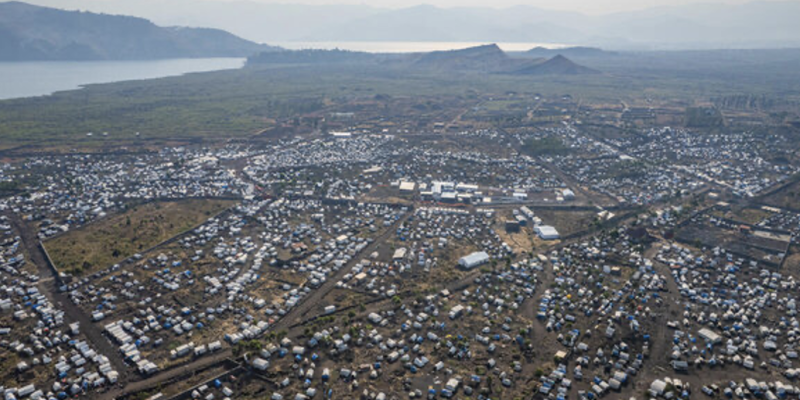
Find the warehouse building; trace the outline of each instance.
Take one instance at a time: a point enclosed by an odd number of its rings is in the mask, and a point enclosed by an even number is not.
[[[482,252],[476,252],[464,257],[459,260],[459,265],[463,268],[468,270],[473,269],[488,262],[489,260],[489,256],[486,252],[480,251]]]
[[[555,228],[551,226],[545,225],[541,225],[536,227],[535,226],[535,231],[540,238],[544,240],[556,240],[560,238],[559,232]]]

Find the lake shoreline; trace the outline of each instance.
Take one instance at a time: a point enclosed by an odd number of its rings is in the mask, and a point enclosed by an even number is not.
[[[163,78],[193,73],[237,69],[243,67],[246,59],[242,58],[179,58],[175,59],[119,61],[115,60],[99,61],[16,61],[0,62],[0,101],[53,95],[59,92],[74,90],[79,90],[88,85]]]

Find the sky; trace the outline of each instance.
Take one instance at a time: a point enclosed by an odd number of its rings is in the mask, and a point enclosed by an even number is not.
[[[249,40],[272,44],[322,42],[340,43],[345,42],[501,42],[567,44],[602,47],[612,49],[657,49],[800,47],[800,25],[796,22],[800,11],[800,0],[407,0],[20,0],[51,7],[144,17],[161,26],[208,27],[222,29]],[[437,11],[421,9],[387,13],[383,9],[406,8],[426,4],[445,9],[455,7],[483,7],[506,8],[519,5],[554,11],[570,11],[576,14],[541,12],[534,9],[500,11],[483,14],[479,11]],[[362,5],[362,7],[295,7],[299,4],[316,5]]]
[[[368,0],[303,0],[290,3],[315,4],[362,4],[376,7],[397,8],[403,8],[419,4],[428,4],[440,7],[486,7],[503,8],[518,5],[525,5],[554,10],[574,11],[589,14],[602,14],[638,10],[661,6],[669,6],[691,4],[701,2],[727,4],[742,4],[753,0],[560,0],[556,1],[550,0]],[[250,1],[264,3],[287,3],[287,0],[247,0]],[[203,0],[207,1],[240,1],[238,0]],[[166,4],[170,0],[164,0]]]
[[[196,0],[200,2],[237,2],[241,1],[250,2],[280,4],[335,4],[366,5],[382,8],[404,8],[422,4],[427,4],[445,8],[456,7],[486,7],[503,8],[518,5],[527,5],[552,10],[573,11],[586,14],[597,15],[638,10],[661,6],[672,6],[697,3],[742,4],[754,0],[559,0],[555,1],[551,0],[301,0],[297,1],[285,0]],[[32,3],[54,7],[59,7],[59,4],[80,3],[113,3],[121,0],[27,0]],[[168,8],[170,3],[178,0],[160,0],[161,5]],[[780,1],[778,0],[759,0],[763,1]]]

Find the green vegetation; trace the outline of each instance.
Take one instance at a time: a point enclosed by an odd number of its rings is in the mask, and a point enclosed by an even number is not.
[[[52,96],[8,101],[0,103],[0,137],[17,144],[36,143],[45,140],[52,144],[69,143],[73,146],[89,145],[112,141],[146,143],[150,139],[217,138],[221,133],[227,137],[249,135],[271,126],[274,118],[288,118],[322,108],[321,94],[306,95],[300,86],[284,82],[286,76],[260,77],[256,71],[224,71],[214,73],[189,75],[181,77],[90,86],[84,90],[58,93]],[[101,136],[101,132],[108,132],[108,139]],[[91,137],[87,136],[88,131],[96,134]],[[140,132],[141,136],[137,138],[135,132]]]
[[[159,391],[160,387],[150,390],[137,392],[137,393],[133,395],[132,400],[146,400],[160,392]]]
[[[0,192],[7,191],[14,191],[19,190],[21,185],[18,181],[3,181],[5,182],[0,182]]]
[[[57,267],[66,272],[78,275],[95,269],[107,267],[198,225],[213,215],[233,205],[234,201],[218,200],[187,200],[183,201],[149,203],[135,207],[124,213],[112,216],[76,230],[68,232],[46,242],[45,246]]]
[[[624,179],[628,178],[632,179],[641,177],[645,175],[648,167],[644,161],[640,160],[624,160],[615,164],[606,172],[605,177],[611,179]]]
[[[686,109],[686,118],[685,125],[689,127],[718,127],[723,125],[724,121],[721,112],[715,108],[704,108],[692,107]]]
[[[375,54],[363,52],[358,52],[336,49],[331,50],[313,49],[304,49],[306,50],[284,51],[268,51],[259,53],[248,58],[248,65],[269,64],[320,64],[343,63],[355,63],[374,62],[377,58]]]
[[[691,108],[698,101],[744,94],[757,97],[767,93],[781,93],[784,101],[793,102],[800,98],[800,74],[797,69],[771,67],[768,57],[779,57],[765,51],[763,63],[754,64],[746,58],[714,62],[723,55],[676,52],[672,53],[632,54],[594,59],[586,66],[605,72],[598,75],[566,76],[519,76],[473,72],[415,71],[381,65],[285,65],[249,67],[245,69],[192,74],[152,80],[93,85],[78,91],[61,92],[52,96],[0,101],[0,133],[4,146],[47,143],[77,146],[111,142],[148,143],[155,139],[218,139],[248,136],[282,124],[293,125],[305,115],[342,110],[338,107],[359,99],[415,97],[423,105],[427,99],[446,104],[451,100],[471,101],[482,96],[512,92],[558,96],[568,94],[586,104],[606,104],[641,100],[643,94],[654,101],[685,105],[690,123],[706,125],[720,123],[719,112],[707,116],[704,108]],[[520,104],[488,102],[487,109],[512,110],[524,119],[524,108]],[[108,132],[107,138],[97,135],[86,137],[87,132]],[[134,132],[142,132],[138,139]]]
[[[259,352],[263,347],[263,343],[257,340],[248,340],[246,341],[241,341],[235,344],[232,349],[233,354],[237,356],[241,355],[245,353],[252,353]]]
[[[0,183],[0,198],[13,195],[18,193],[22,191],[22,184],[18,181],[5,181]]]

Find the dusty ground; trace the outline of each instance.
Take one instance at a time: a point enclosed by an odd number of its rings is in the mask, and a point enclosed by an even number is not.
[[[217,200],[188,200],[184,201],[158,202],[135,206],[125,212],[108,217],[89,225],[48,240],[45,244],[51,257],[58,268],[73,274],[85,274],[104,268],[151,247],[199,224],[233,204],[233,201]]]

